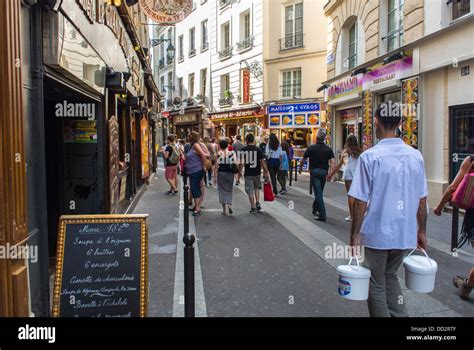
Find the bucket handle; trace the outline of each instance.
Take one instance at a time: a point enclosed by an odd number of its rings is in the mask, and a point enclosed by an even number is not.
[[[358,258],[353,256],[351,256],[349,261],[348,265],[351,265],[352,259],[353,261],[354,257],[357,264],[357,266],[361,266],[359,264]]]
[[[431,260],[424,249],[422,248],[420,248],[420,249],[428,259],[429,263],[430,263],[431,267],[434,267],[432,262]],[[413,253],[414,252],[418,249],[416,248],[414,249],[413,249],[407,257],[411,256]]]

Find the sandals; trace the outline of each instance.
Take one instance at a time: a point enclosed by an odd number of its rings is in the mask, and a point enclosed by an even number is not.
[[[201,215],[201,210],[197,211],[194,210],[192,215],[194,216],[198,216]]]

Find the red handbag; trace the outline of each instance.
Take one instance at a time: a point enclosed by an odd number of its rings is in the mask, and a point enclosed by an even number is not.
[[[264,193],[264,201],[274,201],[274,194],[272,188],[272,186],[270,182],[265,182],[264,185],[264,189],[263,187]]]
[[[455,205],[460,208],[467,209],[474,208],[474,172],[465,175],[463,179],[456,189],[450,201]]]

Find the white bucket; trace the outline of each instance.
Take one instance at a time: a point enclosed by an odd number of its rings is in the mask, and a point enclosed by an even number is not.
[[[403,261],[405,269],[405,283],[406,287],[415,291],[422,293],[428,293],[434,291],[436,273],[437,271],[437,262],[430,258],[429,257],[423,248],[422,251],[426,256],[414,255],[411,254],[416,250],[414,249]]]
[[[357,266],[351,265],[353,258],[352,256],[349,261],[348,265],[342,265],[338,266],[337,271],[339,278],[339,285],[338,290],[339,294],[344,298],[352,300],[367,300],[369,291],[369,283],[371,274],[370,270],[364,267],[359,266],[359,262],[356,257]]]

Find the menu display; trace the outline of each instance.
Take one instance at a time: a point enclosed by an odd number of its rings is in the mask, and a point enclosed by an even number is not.
[[[63,132],[64,143],[97,143],[97,120],[76,120],[70,119],[64,121]]]
[[[417,119],[418,111],[418,79],[416,76],[415,78],[404,80],[402,84],[402,100],[404,108],[402,110],[403,115],[402,122],[402,138],[405,143],[418,149],[418,123]]]
[[[61,217],[59,224],[58,249],[53,300],[53,317],[146,317],[147,299],[147,259],[148,255],[147,234],[147,215],[70,215]]]
[[[363,114],[362,123],[362,139],[363,149],[365,150],[373,146],[373,125],[372,114],[373,96],[370,91],[364,91],[362,99],[362,116]]]

